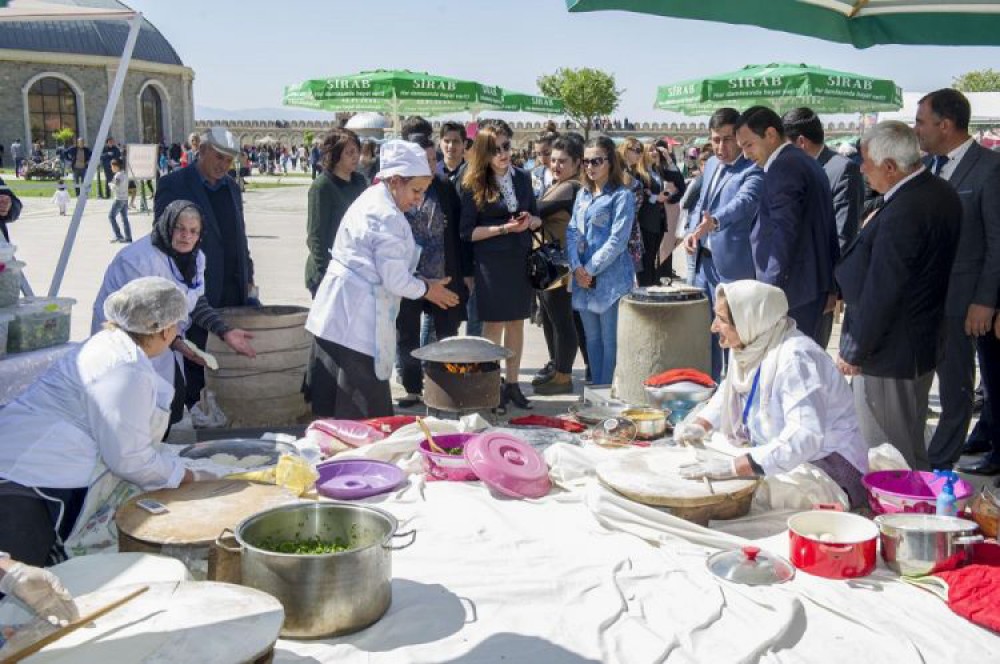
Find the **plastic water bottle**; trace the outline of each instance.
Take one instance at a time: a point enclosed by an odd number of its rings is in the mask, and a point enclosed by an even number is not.
[[[958,475],[953,471],[935,471],[935,475],[945,478],[945,482],[941,490],[936,499],[936,514],[939,516],[948,516],[953,517],[957,516],[957,503],[954,491],[954,485],[958,479]]]

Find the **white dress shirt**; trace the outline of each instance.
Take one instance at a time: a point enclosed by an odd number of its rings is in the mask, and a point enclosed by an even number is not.
[[[942,167],[937,176],[949,181],[961,161],[974,141],[975,140],[971,137],[947,154],[948,160]]]

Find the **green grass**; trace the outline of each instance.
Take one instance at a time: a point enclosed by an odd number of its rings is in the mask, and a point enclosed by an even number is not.
[[[14,181],[6,180],[6,184],[14,194],[20,198],[51,198],[57,189],[58,182],[50,180],[29,180],[31,181],[18,180]],[[71,199],[75,199],[75,189],[71,179],[66,182],[66,187],[70,194]],[[91,190],[91,198],[97,197],[97,188],[96,183],[92,183]]]

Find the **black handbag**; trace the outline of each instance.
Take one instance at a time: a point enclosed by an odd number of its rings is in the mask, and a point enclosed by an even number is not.
[[[537,244],[530,252],[527,259],[528,278],[531,285],[535,290],[546,290],[557,281],[569,273],[569,265],[565,250],[560,246],[559,242],[553,239],[546,240],[543,234],[539,232],[533,232],[533,237]]]

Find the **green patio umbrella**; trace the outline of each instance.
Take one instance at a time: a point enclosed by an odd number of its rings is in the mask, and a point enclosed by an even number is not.
[[[731,106],[741,109],[756,105],[768,106],[781,113],[795,107],[808,106],[818,113],[840,113],[894,111],[902,108],[902,91],[892,80],[873,78],[801,64],[774,63],[766,65],[749,65],[739,70],[700,79],[689,80],[658,87],[655,108],[683,113],[689,115],[709,115],[721,106]]]
[[[564,106],[561,100],[549,97],[514,92],[503,90],[503,110],[508,111],[558,115],[564,113]]]
[[[484,109],[503,109],[502,90],[496,86],[487,86],[479,83],[405,70],[374,70],[350,75],[310,80],[284,88],[283,105],[338,112],[380,112],[390,114],[398,119],[401,115],[418,114],[429,116],[466,111],[478,112]]]
[[[867,48],[876,44],[943,45],[1000,45],[1000,2],[994,0],[659,0],[565,0],[570,12],[617,10],[743,25],[751,25],[853,45],[857,48]]]

